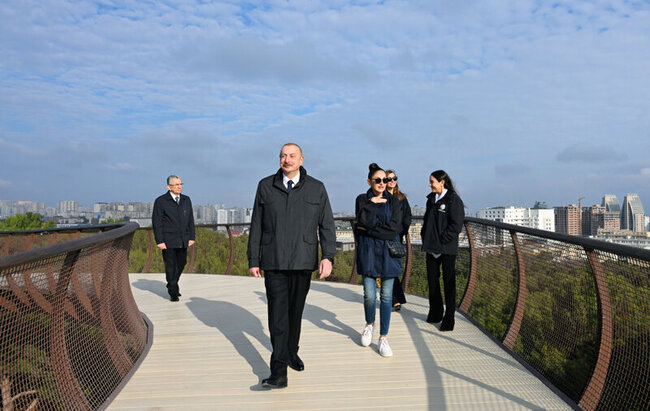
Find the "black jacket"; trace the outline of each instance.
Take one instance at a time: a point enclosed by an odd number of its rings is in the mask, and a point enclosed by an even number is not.
[[[402,215],[402,225],[400,235],[401,237],[408,235],[408,233],[412,219],[412,214],[410,205],[406,197],[403,197],[403,199],[399,201],[401,207]]]
[[[356,197],[355,208],[357,226],[363,227],[363,230],[357,228],[357,250],[356,254],[357,272],[362,275],[373,277],[398,277],[401,273],[401,258],[395,258],[390,256],[387,245],[387,241],[398,240],[402,227],[402,207],[399,200],[394,196],[385,191],[383,197],[387,199],[387,203],[374,203],[370,200],[374,195],[371,190]]]
[[[327,193],[323,183],[309,176],[304,168],[300,166],[300,180],[289,193],[283,183],[283,174],[281,169],[275,174],[262,179],[258,185],[253,210],[249,236],[248,251],[249,267],[258,267],[262,270],[316,270],[318,266],[318,242],[320,238],[322,257],[333,261],[336,250],[336,229]]]
[[[462,230],[465,216],[463,203],[459,196],[453,191],[447,191],[444,197],[435,203],[435,193],[430,193],[427,197],[426,208],[423,225],[421,230],[422,246],[423,251],[438,254],[443,254],[456,255],[458,251],[458,243],[459,235]]]
[[[167,248],[187,248],[189,240],[195,240],[195,230],[193,212],[191,200],[188,196],[181,194],[180,204],[176,204],[169,191],[155,199],[152,216],[152,222],[154,235],[156,244],[165,243]]]

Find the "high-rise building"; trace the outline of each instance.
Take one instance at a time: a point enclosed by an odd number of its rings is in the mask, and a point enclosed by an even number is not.
[[[602,199],[601,206],[605,208],[605,211],[603,217],[603,229],[611,231],[619,230],[621,228],[620,223],[620,205],[616,195],[610,194],[605,194]]]
[[[58,206],[58,212],[62,215],[66,216],[70,215],[74,215],[77,213],[78,209],[78,202],[76,201],[69,200],[67,201],[59,201]]]
[[[550,231],[554,231],[555,227],[554,210],[541,208],[528,208],[510,206],[506,207],[494,207],[477,211],[477,217],[485,219],[507,223],[527,227]]]
[[[605,207],[600,205],[594,205],[587,207],[583,207],[582,214],[582,235],[587,236],[594,236],[598,234],[598,230],[605,228]]]
[[[644,209],[637,193],[629,193],[624,197],[623,206],[621,212],[621,229],[634,231],[637,232],[641,232],[645,231]]]
[[[620,205],[616,195],[610,194],[605,194],[602,199],[601,206],[605,207],[605,211],[608,212],[613,212],[620,213]]]
[[[555,211],[555,224],[556,232],[565,234],[581,236],[582,234],[582,211],[579,206],[572,204],[571,205],[559,207],[554,207]]]

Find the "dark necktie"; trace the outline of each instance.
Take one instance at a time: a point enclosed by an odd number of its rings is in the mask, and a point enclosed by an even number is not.
[[[287,184],[287,192],[290,192],[292,190],[293,184],[294,182],[291,180],[289,180]]]
[[[175,200],[177,204],[177,206],[180,202],[180,196],[176,196]]]

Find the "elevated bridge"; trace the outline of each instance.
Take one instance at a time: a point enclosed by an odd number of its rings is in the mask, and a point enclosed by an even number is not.
[[[288,389],[268,391],[258,385],[267,376],[270,353],[263,281],[245,275],[183,274],[181,303],[168,302],[162,274],[129,273],[129,267],[146,272],[156,264],[147,230],[138,230],[135,224],[81,227],[77,229],[0,233],[0,366],[3,409],[228,409],[348,409],[365,408],[452,409],[646,409],[650,407],[650,345],[650,251],[481,220],[467,217],[458,260],[458,307],[455,331],[443,333],[426,321],[427,300],[411,294],[401,312],[393,314],[389,338],[395,355],[388,359],[378,356],[375,340],[370,348],[359,346],[359,334],[363,325],[362,293],[354,266],[342,269],[353,258],[343,252],[337,259],[333,282],[314,281],[306,303],[300,352],[307,369],[299,374],[290,370]],[[420,293],[426,283],[422,253],[410,248],[402,280],[408,292]],[[226,274],[237,274],[242,241],[232,235],[232,227],[225,226],[229,251],[218,258]],[[210,245],[206,240],[191,254],[189,268],[196,272],[205,263]]]

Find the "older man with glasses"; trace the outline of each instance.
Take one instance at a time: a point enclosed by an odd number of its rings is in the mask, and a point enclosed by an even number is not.
[[[195,229],[192,205],[190,197],[182,194],[183,186],[182,180],[177,175],[170,175],[167,179],[167,192],[156,199],[154,203],[152,218],[153,231],[157,247],[162,250],[162,254],[165,266],[167,289],[170,296],[170,301],[175,302],[179,301],[180,294],[178,282],[187,260],[187,248],[195,244]]]

